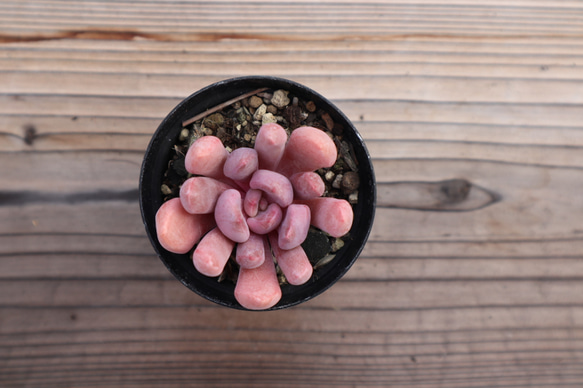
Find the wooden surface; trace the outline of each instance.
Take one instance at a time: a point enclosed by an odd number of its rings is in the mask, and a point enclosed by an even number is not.
[[[367,1],[129,1],[8,0],[0,2],[0,387],[232,387],[236,386],[429,387],[583,387],[583,3],[576,1],[525,0],[474,2],[469,0]],[[343,280],[314,300],[284,311],[257,313],[228,310],[201,299],[176,281],[157,258],[145,234],[137,203],[138,174],[145,147],[161,119],[185,96],[219,79],[248,74],[276,75],[299,81],[332,99],[355,123],[371,151],[378,180],[378,207],[372,235],[362,255]]]

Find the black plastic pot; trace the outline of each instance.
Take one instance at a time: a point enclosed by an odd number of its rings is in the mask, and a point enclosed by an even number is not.
[[[314,271],[312,279],[302,286],[282,285],[282,298],[271,310],[286,308],[309,300],[322,293],[342,277],[352,265],[362,251],[370,232],[373,222],[376,197],[374,172],[370,156],[358,131],[344,114],[328,100],[314,91],[298,83],[280,78],[264,76],[249,76],[224,80],[204,88],[186,98],[174,108],[162,122],[153,136],[145,154],[140,177],[140,202],[141,212],[148,236],[159,257],[173,275],[187,287],[201,296],[220,305],[238,309],[244,309],[234,298],[234,284],[227,282],[218,282],[216,278],[210,278],[199,273],[195,270],[189,254],[177,254],[166,251],[160,244],[157,238],[155,226],[155,214],[164,201],[160,188],[172,151],[182,129],[182,122],[198,114],[245,93],[264,87],[275,90],[283,89],[307,101],[312,100],[320,108],[328,112],[335,122],[342,124],[344,128],[344,137],[353,147],[359,170],[360,177],[359,200],[353,207],[354,213],[354,220],[350,233],[350,238],[337,253],[335,259],[328,264]]]

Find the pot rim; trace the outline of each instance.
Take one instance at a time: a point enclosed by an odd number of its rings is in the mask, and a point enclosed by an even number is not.
[[[354,221],[350,231],[350,238],[336,254],[335,258],[321,270],[314,271],[314,275],[306,284],[298,286],[282,285],[282,299],[274,306],[266,310],[276,310],[294,306],[314,298],[324,292],[344,276],[354,263],[362,251],[371,231],[376,207],[376,184],[372,160],[360,133],[342,111],[326,98],[308,87],[288,79],[271,76],[252,76],[224,79],[206,86],[191,94],[174,107],[162,121],[152,136],[145,153],[140,172],[139,191],[139,201],[141,214],[148,237],[158,256],[170,272],[189,289],[206,299],[223,306],[249,311],[241,306],[233,297],[234,285],[216,282],[216,278],[209,278],[196,272],[188,254],[180,255],[169,252],[162,248],[155,233],[155,214],[163,199],[159,188],[166,166],[160,171],[160,162],[168,163],[170,147],[175,143],[182,128],[182,122],[233,97],[258,89],[262,86],[275,90],[283,89],[302,98],[313,101],[344,127],[344,135],[353,147],[358,164],[361,183],[358,202],[353,206]],[[216,93],[228,91],[229,96],[221,97]],[[193,109],[192,104],[200,109]]]

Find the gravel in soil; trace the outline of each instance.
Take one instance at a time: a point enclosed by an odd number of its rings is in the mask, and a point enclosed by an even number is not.
[[[321,129],[333,139],[338,151],[338,158],[332,167],[315,171],[323,178],[326,188],[324,196],[345,199],[354,205],[358,200],[359,177],[357,162],[351,146],[344,138],[344,128],[340,123],[334,122],[329,113],[321,109],[312,101],[307,101],[284,90],[271,90],[267,89],[235,102],[192,123],[183,128],[175,145],[173,154],[168,164],[161,188],[165,200],[177,197],[183,182],[191,176],[185,168],[184,159],[190,145],[199,137],[213,135],[219,138],[229,152],[240,147],[253,147],[259,129],[264,123],[275,122],[282,126],[290,135],[292,131],[301,126],[310,126]],[[317,229],[312,227],[302,246],[315,269],[321,268],[333,260],[336,251],[351,237],[347,235],[339,239],[332,237]],[[237,269],[234,260],[230,260],[219,280],[236,281]],[[285,279],[281,274],[279,283],[285,283]]]

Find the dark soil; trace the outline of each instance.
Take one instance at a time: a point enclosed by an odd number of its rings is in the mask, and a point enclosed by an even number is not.
[[[290,134],[295,129],[302,126],[311,126],[325,131],[334,141],[338,150],[338,157],[334,166],[316,171],[324,180],[326,187],[324,196],[345,199],[352,204],[357,203],[359,183],[358,167],[351,145],[343,139],[344,129],[342,125],[334,122],[329,114],[316,106],[313,101],[306,101],[284,90],[264,90],[254,95],[244,98],[207,115],[184,127],[177,141],[163,181],[161,189],[165,200],[178,196],[181,184],[191,176],[185,169],[184,158],[191,143],[202,136],[213,135],[219,137],[229,152],[240,147],[253,147],[257,133],[262,124],[266,122],[278,122]],[[315,270],[330,262],[334,257],[334,253],[344,245],[344,241],[350,238],[347,234],[338,240],[317,229],[311,228],[306,240],[302,245]],[[220,279],[236,279],[237,267],[231,259]],[[286,280],[280,276],[280,283]]]

